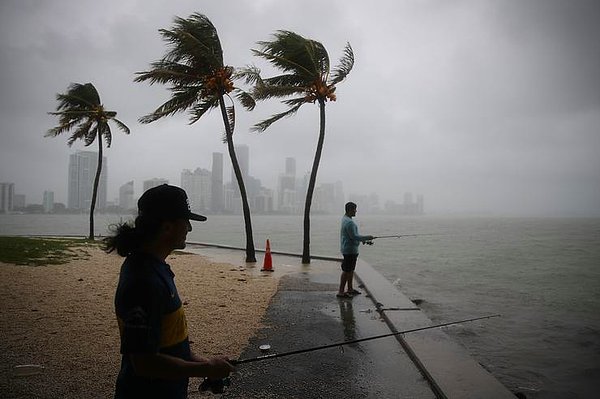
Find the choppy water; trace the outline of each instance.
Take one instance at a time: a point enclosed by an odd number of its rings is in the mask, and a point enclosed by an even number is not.
[[[442,322],[500,312],[504,317],[449,328],[445,330],[462,344],[474,357],[511,390],[524,392],[529,398],[596,398],[600,389],[600,219],[432,217],[399,217],[358,215],[356,219],[362,234],[437,234],[423,237],[379,240],[372,246],[361,246],[361,256],[410,297],[425,300],[421,305],[432,320]],[[0,234],[47,234],[86,235],[88,222],[86,215],[0,215]],[[273,250],[301,253],[302,244],[302,217],[264,216],[252,216],[256,246],[262,248],[268,237]],[[188,236],[188,240],[243,246],[245,241],[242,216],[211,216],[206,223],[194,223],[195,230]],[[339,256],[339,216],[312,216],[312,254]],[[118,216],[97,215],[96,222],[98,232],[106,235],[108,224],[120,220]]]

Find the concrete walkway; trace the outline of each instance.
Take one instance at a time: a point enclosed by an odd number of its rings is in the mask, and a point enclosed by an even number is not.
[[[462,347],[450,339],[440,328],[433,329],[284,357],[239,365],[223,398],[455,398],[515,399],[514,395],[470,357]],[[334,258],[313,259],[311,265],[302,265],[299,257],[292,254],[272,253],[274,272],[261,272],[263,257],[258,252],[256,265],[244,263],[244,252],[233,248],[219,248],[190,244],[187,249],[208,257],[215,261],[242,265],[257,275],[272,274],[280,278],[278,291],[273,298],[263,321],[266,326],[254,336],[240,358],[245,359],[265,355],[259,351],[259,345],[270,344],[269,354],[286,352],[433,325],[431,321],[413,303],[367,263],[360,260],[356,271],[364,293],[351,299],[339,299],[335,296],[339,283],[340,270],[339,261]]]

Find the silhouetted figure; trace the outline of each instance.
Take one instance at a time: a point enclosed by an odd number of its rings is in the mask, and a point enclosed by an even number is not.
[[[115,298],[115,309],[120,331],[122,362],[116,385],[115,399],[148,398],[182,399],[187,398],[188,382],[189,377],[204,377],[219,379],[227,377],[234,369],[226,357],[202,358],[191,352],[184,310],[174,280],[174,274],[165,260],[173,250],[185,248],[187,233],[193,229],[189,220],[204,221],[206,217],[190,212],[186,191],[180,188],[164,184],[147,190],[138,201],[138,214],[133,226],[126,223],[118,225],[115,235],[106,239],[106,252],[115,251],[126,258],[122,266]]]

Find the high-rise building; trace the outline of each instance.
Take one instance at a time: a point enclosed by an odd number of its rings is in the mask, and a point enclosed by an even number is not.
[[[16,192],[13,196],[13,210],[17,211],[17,209],[21,211],[25,209],[26,205],[26,196],[23,194],[16,194]]]
[[[289,157],[285,159],[285,166],[286,164],[285,170],[285,174],[295,176],[296,174],[296,162],[295,158]]]
[[[134,181],[129,181],[121,186],[119,189],[119,195],[118,204],[119,208],[125,210],[129,210],[136,209],[136,205],[134,199]]]
[[[169,184],[169,182],[167,179],[159,178],[154,178],[147,180],[143,181],[143,192],[144,192],[151,188],[156,187],[163,184]]]
[[[424,197],[422,194],[418,194],[417,197],[417,214],[421,215],[424,214]]]
[[[334,208],[336,204],[335,197],[336,189],[335,184],[329,183],[323,183],[316,187],[313,197],[312,201],[311,210],[317,213],[321,213],[330,214],[340,210]]]
[[[335,210],[337,210],[333,213],[342,213],[344,212],[345,198],[344,190],[342,181],[336,181],[335,186]]]
[[[285,173],[279,176],[278,183],[278,187],[277,208],[279,212],[286,213],[296,213],[298,201],[296,187],[296,162],[294,158],[285,158]]]
[[[187,193],[190,207],[193,211],[204,212],[210,207],[211,201],[211,172],[205,169],[198,168],[193,172],[187,169],[182,171],[181,176],[181,186]]]
[[[267,188],[261,187],[258,194],[254,198],[252,209],[256,212],[261,213],[269,213],[273,211],[273,191]]]
[[[68,177],[68,208],[76,210],[86,210],[90,209],[93,192],[94,181],[98,164],[98,153],[89,151],[79,151],[70,155]],[[101,209],[106,207],[107,191],[107,173],[108,167],[106,157],[102,157],[102,168],[97,193],[96,206]]]
[[[0,213],[10,213],[13,209],[14,185],[14,183],[0,183]]]
[[[242,206],[240,198],[238,193],[238,198],[234,197],[234,188],[233,188],[236,183],[231,182],[224,185],[224,209],[227,213],[231,213],[240,214],[242,211]]]
[[[54,192],[49,190],[45,190],[43,194],[43,202],[42,202],[44,213],[52,213],[54,209]]]
[[[211,186],[211,204],[210,208],[213,213],[221,213],[224,209],[225,204],[224,197],[223,174],[223,153],[214,152],[212,155]]]

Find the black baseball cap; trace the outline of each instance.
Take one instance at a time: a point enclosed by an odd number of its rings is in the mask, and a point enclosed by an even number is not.
[[[163,184],[149,189],[142,194],[138,201],[138,211],[140,216],[145,216],[172,219],[185,218],[190,220],[201,221],[206,221],[207,217],[191,212],[187,195],[185,191],[178,187],[166,184]]]

